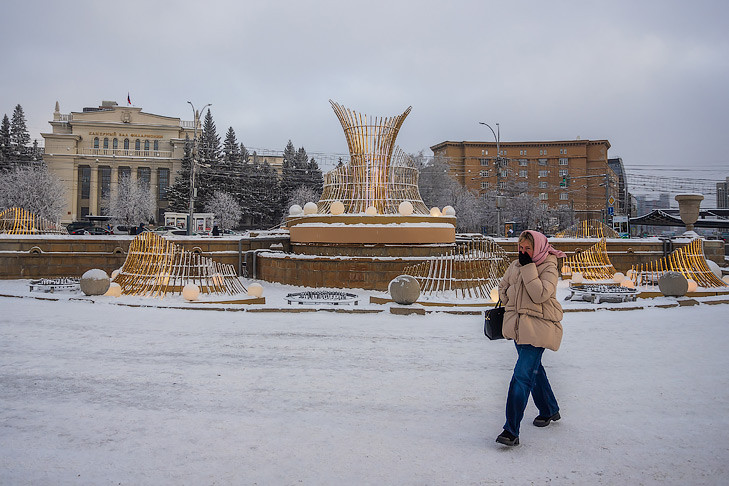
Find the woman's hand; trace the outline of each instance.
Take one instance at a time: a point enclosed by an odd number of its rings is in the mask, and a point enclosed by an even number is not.
[[[523,266],[533,262],[531,257],[530,257],[528,253],[520,251],[518,255],[519,263]]]

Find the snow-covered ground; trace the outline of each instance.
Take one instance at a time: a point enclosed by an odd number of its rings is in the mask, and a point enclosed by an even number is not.
[[[262,484],[709,484],[729,483],[729,304],[660,308],[652,305],[672,299],[652,299],[642,310],[565,313],[562,349],[545,353],[544,363],[561,407],[563,419],[542,430],[531,425],[537,409],[530,403],[522,427],[520,447],[506,448],[493,442],[503,426],[506,393],[516,355],[512,342],[487,340],[482,334],[482,316],[433,313],[423,316],[399,316],[384,312],[371,314],[252,312],[219,312],[113,305],[126,299],[96,298],[94,303],[63,294],[39,294],[59,301],[0,297],[0,484]],[[293,289],[264,283],[267,306],[285,308],[282,296]],[[0,281],[0,294],[29,295],[26,281]],[[595,307],[590,303],[566,302],[565,307]],[[382,308],[365,302],[360,309]]]

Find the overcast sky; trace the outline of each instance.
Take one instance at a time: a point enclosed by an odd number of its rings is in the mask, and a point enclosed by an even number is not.
[[[193,119],[187,99],[200,107],[209,102],[221,139],[230,125],[247,147],[282,150],[289,139],[311,153],[347,153],[345,138],[328,99],[369,115],[394,116],[413,106],[397,140],[406,152],[432,154],[428,147],[446,140],[494,140],[490,131],[477,122],[500,123],[502,141],[608,139],[612,146],[608,155],[622,157],[627,167],[690,167],[719,170],[729,176],[726,142],[729,124],[729,1],[488,1],[484,0],[290,1],[44,1],[5,2],[0,20],[0,114],[11,116],[16,103],[24,107],[32,138],[48,130],[56,100],[64,114],[111,99],[125,105],[128,92],[134,105],[150,113]]]

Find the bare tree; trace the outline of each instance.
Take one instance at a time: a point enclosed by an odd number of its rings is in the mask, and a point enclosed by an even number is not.
[[[66,192],[63,184],[58,177],[48,171],[45,165],[21,167],[9,172],[0,174],[0,210],[15,207],[22,208],[52,221],[59,221],[65,205],[65,198]]]
[[[318,202],[322,194],[308,186],[304,186],[302,185],[291,191],[285,206],[285,213],[288,214],[288,210],[292,205],[297,204],[303,207],[308,202]]]
[[[155,217],[156,205],[152,194],[147,184],[141,181],[135,182],[127,175],[123,175],[119,182],[117,191],[111,198],[109,206],[109,214],[116,222],[130,226],[136,225],[138,223],[148,221]]]
[[[239,224],[242,214],[242,208],[235,198],[226,192],[217,190],[205,204],[205,210],[215,214],[216,218],[219,222],[222,229],[233,228]]]

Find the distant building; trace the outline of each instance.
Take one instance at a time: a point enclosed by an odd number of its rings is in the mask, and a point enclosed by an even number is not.
[[[448,161],[452,175],[463,185],[482,196],[492,190],[507,196],[527,193],[539,199],[544,207],[553,209],[572,208],[580,219],[603,219],[610,206],[609,201],[613,198],[613,207],[625,213],[629,205],[621,159],[611,165],[607,162],[610,143],[606,140],[573,140],[568,141],[515,142],[501,142],[498,155],[496,142],[445,141],[430,147],[435,156],[443,156]],[[619,192],[621,177],[625,191],[621,197]]]
[[[57,102],[51,123],[52,132],[41,134],[45,141],[44,159],[50,170],[66,184],[67,194],[66,208],[63,213],[62,222],[67,223],[91,215],[104,215],[108,209],[108,202],[116,190],[119,179],[125,175],[148,184],[157,203],[157,222],[163,221],[167,205],[167,189],[172,185],[181,165],[186,135],[193,139],[194,123],[177,118],[145,113],[139,107],[121,106],[112,101],[103,101],[100,107],[85,108],[80,112],[61,114]]]
[[[729,208],[729,177],[727,177],[725,182],[720,182],[716,184],[717,191],[717,195],[716,208]]]
[[[608,161],[608,165],[616,175],[618,184],[616,200],[614,207],[615,209],[615,214],[624,215],[629,217],[632,215],[631,210],[631,201],[628,186],[627,178],[623,163],[622,158],[610,158]]]
[[[668,193],[660,193],[655,197],[650,197],[646,195],[635,195],[636,205],[636,216],[643,216],[655,210],[670,209],[671,205],[671,195]]]

